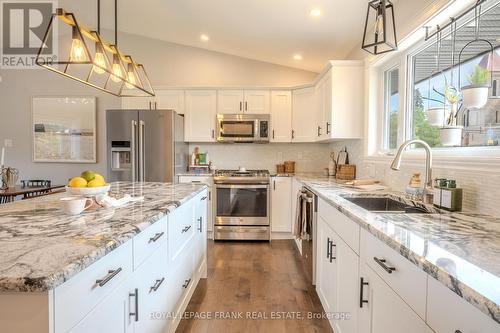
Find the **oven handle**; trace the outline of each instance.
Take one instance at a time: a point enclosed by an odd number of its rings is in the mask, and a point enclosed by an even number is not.
[[[269,185],[267,184],[258,184],[260,185],[252,184],[216,184],[216,188],[231,188],[229,189],[236,188],[240,188],[259,189],[265,189],[269,187]]]

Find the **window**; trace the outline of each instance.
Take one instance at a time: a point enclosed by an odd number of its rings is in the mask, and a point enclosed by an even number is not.
[[[399,68],[396,67],[385,72],[384,77],[384,149],[389,150],[396,149],[398,144],[397,140],[398,130],[398,113],[399,93],[398,89],[399,85]]]
[[[493,45],[493,53],[486,42],[476,42],[464,48],[471,41],[475,38],[475,22],[471,13],[457,24],[454,49],[452,35],[450,30],[443,33],[440,45],[440,56],[438,60],[438,42],[435,38],[422,49],[410,57],[412,79],[409,84],[408,97],[412,99],[409,117],[411,130],[408,137],[424,140],[432,147],[453,147],[498,146],[500,138],[500,20],[500,5],[497,1],[494,6],[483,12],[480,21],[479,38],[487,40]],[[489,86],[485,91],[483,106],[465,107],[469,104],[459,102],[470,91],[464,87],[480,83],[483,81]],[[460,63],[459,62],[459,52],[464,49]],[[458,102],[453,104],[454,98],[458,98]]]

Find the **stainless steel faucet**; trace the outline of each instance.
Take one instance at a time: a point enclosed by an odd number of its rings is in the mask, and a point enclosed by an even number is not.
[[[423,146],[426,152],[426,163],[425,180],[425,184],[423,188],[423,195],[422,199],[424,203],[433,203],[433,190],[432,167],[432,152],[431,148],[425,141],[419,140],[408,140],[402,144],[399,148],[395,157],[391,165],[391,169],[399,172],[403,153],[409,145],[414,144],[419,144]]]

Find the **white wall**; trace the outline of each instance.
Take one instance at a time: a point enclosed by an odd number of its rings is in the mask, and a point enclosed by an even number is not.
[[[65,183],[69,177],[76,175],[86,169],[93,169],[99,172],[106,172],[105,145],[105,109],[121,107],[120,99],[43,69],[29,70],[0,70],[1,79],[0,86],[0,148],[6,139],[13,139],[13,148],[7,148],[6,157],[7,165],[20,169],[20,179],[50,179],[57,183]],[[137,60],[144,63],[154,85],[171,86],[194,86],[213,85],[222,86],[245,85],[253,86],[264,85],[293,85],[311,82],[317,74],[290,68],[185,46],[129,35],[120,34],[120,45],[123,51],[134,55]],[[97,142],[98,160],[96,164],[32,163],[31,124],[31,96],[97,96]]]

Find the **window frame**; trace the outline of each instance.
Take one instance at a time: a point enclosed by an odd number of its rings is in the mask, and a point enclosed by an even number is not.
[[[413,89],[413,63],[415,55],[432,46],[434,40],[425,41],[422,37],[403,50],[377,58],[372,58],[367,64],[379,78],[368,83],[371,88],[373,87],[374,82],[378,82],[377,90],[382,89],[382,98],[378,97],[377,110],[379,122],[376,147],[365,146],[365,156],[367,160],[375,161],[388,160],[395,153],[395,149],[386,149],[385,144],[387,127],[385,122],[386,114],[385,95],[386,85],[384,75],[388,69],[399,67],[399,91],[398,146],[405,141],[412,139],[413,128],[413,104],[414,100]],[[446,147],[432,148],[434,157],[437,164],[464,166],[470,167],[475,166],[481,167],[488,166],[493,166],[497,168],[500,163],[500,146],[477,146],[473,147]],[[425,153],[421,147],[410,147],[406,153],[408,161],[418,161],[425,158]],[[482,11],[485,12],[493,7],[500,4],[500,0],[493,2]],[[368,103],[373,102],[373,97],[368,96]],[[367,140],[370,140],[368,135]]]
[[[397,110],[398,118],[396,140],[396,145],[400,144],[399,143],[399,129],[400,125],[399,121],[401,109],[400,108],[400,89],[400,75],[401,69],[398,63],[392,63],[391,62],[392,66],[382,71],[383,89],[383,95],[382,99],[383,104],[382,115],[382,127],[381,150],[387,152],[393,151],[397,148],[390,148],[390,115],[391,111],[390,108],[391,104],[390,91],[391,80],[388,80],[390,73],[395,70],[398,70],[398,105]]]

